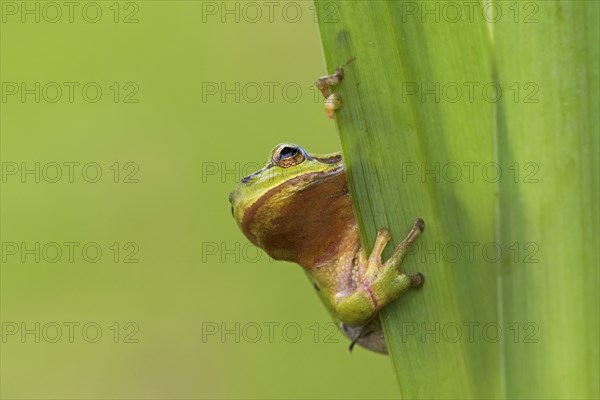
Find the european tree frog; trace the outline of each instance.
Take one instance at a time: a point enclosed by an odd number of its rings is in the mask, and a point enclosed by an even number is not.
[[[378,353],[387,353],[387,348],[377,313],[380,309],[394,300],[406,289],[423,286],[424,278],[420,273],[410,276],[401,271],[400,266],[408,248],[424,230],[424,220],[417,219],[403,241],[397,246],[389,259],[383,263],[381,255],[392,234],[385,228],[378,231],[373,251],[368,256],[362,246],[348,188],[348,180],[340,152],[323,155],[310,154],[295,144],[280,144],[273,149],[268,164],[262,169],[242,179],[240,184],[229,196],[234,217],[245,236],[275,259],[295,262],[305,270],[321,299],[344,334],[352,340],[350,348],[356,343]],[[330,79],[323,86],[339,82],[340,74],[336,69],[336,75],[321,78],[317,83]],[[331,97],[326,87],[325,97]]]

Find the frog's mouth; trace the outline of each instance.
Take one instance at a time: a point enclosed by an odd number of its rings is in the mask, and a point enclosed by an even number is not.
[[[334,164],[339,163],[342,159],[342,158],[341,154],[329,154],[331,155],[313,156],[313,158],[320,162],[328,164]]]
[[[228,196],[231,207],[231,213],[235,218],[233,204],[233,199],[234,191],[233,191],[229,193],[229,196]]]
[[[275,166],[272,162],[266,165],[266,166],[259,170],[241,179],[241,184],[245,184],[251,181],[255,177],[260,175],[264,172]]]
[[[304,175],[304,177],[298,177],[289,181],[286,185],[297,184],[298,181],[303,180],[314,181],[323,174],[327,175],[332,174],[336,174],[345,168],[341,162],[341,155],[330,155],[332,156],[318,157],[313,157],[320,162],[330,164],[340,164],[335,168],[326,172],[316,172]],[[230,192],[228,197],[231,208],[232,216],[236,217],[235,210],[236,205],[241,195],[240,193],[244,186],[246,186],[251,183],[254,178],[257,178],[270,169],[277,165],[269,164],[267,166],[243,178],[242,178],[240,186]]]

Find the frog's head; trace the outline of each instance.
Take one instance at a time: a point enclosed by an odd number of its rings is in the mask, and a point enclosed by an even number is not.
[[[322,186],[320,183],[331,182],[332,176],[338,175],[344,171],[341,155],[337,153],[322,155],[312,155],[308,153],[301,147],[294,144],[285,143],[277,145],[272,151],[270,159],[267,165],[260,170],[243,178],[237,188],[229,194],[229,198],[232,208],[232,213],[236,221],[246,236],[254,243],[262,247],[260,237],[262,232],[271,229],[273,221],[283,216],[293,219],[299,215],[290,215],[290,205],[294,203],[296,208],[299,198],[306,203],[310,202],[311,193],[322,197],[321,191],[311,191],[307,189]],[[343,183],[347,182],[344,175]],[[302,192],[301,196],[295,195]],[[331,188],[332,184],[326,186]]]

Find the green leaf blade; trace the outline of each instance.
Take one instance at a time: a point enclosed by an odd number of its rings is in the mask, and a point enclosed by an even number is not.
[[[488,80],[491,57],[486,25],[471,25],[468,30],[451,24],[424,25],[420,23],[402,24],[402,4],[397,2],[339,2],[341,26],[321,24],[329,70],[353,56],[358,58],[347,69],[346,78],[339,88],[345,103],[336,116],[364,243],[371,247],[377,228],[385,226],[391,228],[397,245],[417,217],[424,218],[427,225],[425,233],[419,241],[419,250],[405,262],[405,269],[413,273],[419,270],[426,275],[426,285],[419,291],[411,291],[381,313],[388,341],[403,397],[479,397],[499,392],[498,366],[499,344],[479,341],[471,344],[464,338],[455,343],[440,336],[458,327],[464,336],[465,322],[497,319],[495,272],[493,266],[477,266],[481,273],[473,274],[466,266],[443,259],[442,250],[453,240],[463,248],[462,241],[493,241],[494,196],[487,182],[463,179],[453,182],[441,178],[442,170],[455,162],[464,170],[463,162],[484,164],[493,160],[491,105],[472,102],[460,104],[441,102],[432,94],[421,96],[423,91],[436,91],[436,83],[477,81]],[[460,50],[467,38],[476,38],[470,42],[479,54],[489,55],[471,63],[464,63]],[[440,43],[449,30],[457,37]],[[473,133],[474,137],[452,135],[456,131]],[[488,295],[482,297],[470,287],[476,287]],[[484,219],[479,218],[469,209],[477,209]],[[425,49],[418,37],[432,45]]]

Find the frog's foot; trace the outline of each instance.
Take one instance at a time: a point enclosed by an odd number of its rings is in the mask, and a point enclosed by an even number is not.
[[[387,244],[391,239],[391,234],[388,229],[383,228],[378,231],[374,247],[368,259],[367,267],[364,278],[372,280],[374,276],[383,270],[395,268],[399,273],[401,264],[410,245],[415,242],[424,230],[425,224],[423,220],[418,218],[414,223],[410,231],[401,243],[395,249],[391,257],[383,264],[381,260],[381,256]],[[424,277],[420,272],[415,275],[410,277],[410,286],[415,287],[421,287],[424,281]]]
[[[348,347],[348,351],[351,352],[354,348],[354,347],[360,340],[365,338],[371,334],[373,333],[373,331],[367,329],[369,323],[366,324],[354,329],[356,331],[352,333],[354,334],[354,336],[351,341]],[[345,330],[349,331],[353,328],[346,326],[344,326]]]
[[[336,68],[333,74],[320,77],[316,82],[316,85],[326,99],[330,97],[331,93],[330,92],[330,87],[336,85],[342,81],[344,76],[344,71],[342,67]]]
[[[340,328],[345,335],[351,340],[348,349],[351,353],[356,344],[357,344],[372,351],[383,354],[387,354],[387,347],[382,327],[377,313],[376,315],[363,325],[359,326],[351,326],[341,323]]]
[[[335,114],[333,113],[341,107],[341,96],[337,93],[333,93],[326,99],[324,105],[326,114],[329,118],[333,118]]]
[[[379,229],[373,250],[368,258],[364,255],[364,251],[360,251],[358,257],[358,269],[364,271],[359,280],[354,290],[341,292],[336,295],[333,303],[337,313],[342,322],[353,325],[360,325],[369,320],[376,312],[395,299],[404,291],[411,287],[420,288],[424,282],[424,276],[420,273],[411,276],[402,272],[400,268],[402,262],[410,245],[416,241],[425,228],[423,219],[417,219],[407,236],[395,249],[391,257],[384,264],[381,259],[381,255],[387,244],[391,239],[391,233],[386,229]]]
[[[354,327],[343,324],[341,324],[342,331],[351,339],[348,349],[351,353],[356,343],[378,352],[383,352],[381,348],[382,347],[381,343],[376,343],[376,346],[372,346],[375,344],[370,342],[381,342],[383,339],[383,347],[385,347],[385,337],[372,338],[376,340],[369,340],[371,335],[375,334],[375,336],[379,333],[380,336],[382,332],[382,328],[379,319],[378,314],[376,314],[362,325]]]
[[[344,79],[344,71],[343,66],[335,69],[333,74],[320,77],[316,82],[316,85],[325,98],[325,107],[326,113],[329,118],[333,118],[335,110],[339,109],[341,106],[341,96],[337,93],[331,93],[330,87],[338,84]],[[354,57],[346,62],[344,66],[348,65],[356,59]]]

